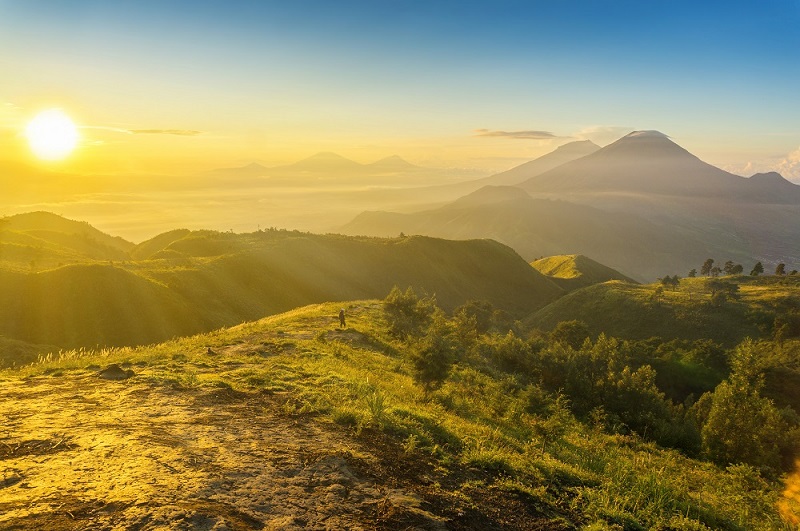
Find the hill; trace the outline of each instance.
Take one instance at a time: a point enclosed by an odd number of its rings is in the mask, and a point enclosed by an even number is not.
[[[439,208],[410,214],[365,211],[341,229],[348,234],[387,236],[401,233],[426,235],[451,239],[490,238],[510,246],[529,262],[544,255],[583,254],[591,256],[630,277],[644,281],[663,275],[665,271],[682,271],[687,263],[703,263],[709,252],[718,251],[722,256],[723,239],[710,247],[693,239],[692,234],[677,230],[668,230],[637,215],[603,210],[580,204],[556,200],[534,198],[518,187],[486,187]]]
[[[213,333],[135,349],[70,352],[19,371],[0,371],[0,400],[4,405],[5,429],[0,440],[0,457],[6,467],[0,527],[11,529],[139,528],[143,527],[257,529],[277,528],[514,530],[628,527],[632,529],[784,529],[796,503],[781,483],[743,465],[720,467],[657,445],[638,436],[605,431],[601,418],[583,421],[566,408],[571,402],[545,391],[529,372],[504,369],[507,339],[480,337],[481,347],[459,360],[440,387],[423,392],[413,372],[414,345],[389,336],[379,300],[347,302],[348,328],[337,328],[338,302],[306,307]],[[110,381],[97,375],[109,363],[121,364],[122,381]],[[631,398],[637,410],[649,403]],[[600,347],[617,352],[613,341]],[[787,516],[778,513],[778,500]]]
[[[559,296],[562,290],[532,268],[509,248],[489,240],[454,242],[422,237],[386,239],[369,239],[274,230],[241,235],[208,231],[173,231],[144,243],[132,250],[137,259],[120,263],[88,262],[38,271],[0,270],[0,335],[30,343],[56,345],[63,348],[100,345],[138,345],[236,324],[311,303],[385,296],[394,285],[434,295],[443,307],[450,309],[472,299],[486,300],[519,319]]]
[[[643,339],[658,337],[665,339],[699,340],[708,339],[730,347],[746,338],[771,338],[775,332],[774,324],[782,319],[793,319],[792,309],[800,308],[800,279],[796,277],[760,277],[736,276],[719,279],[693,278],[682,279],[677,290],[666,289],[660,294],[656,292],[658,285],[637,285],[615,280],[590,286],[571,292],[535,313],[525,321],[528,326],[550,331],[561,321],[579,320],[585,322],[593,336],[602,333],[625,339]],[[712,282],[721,282],[725,285],[735,286],[736,296],[718,304],[711,301]]]
[[[636,283],[635,281],[613,269],[582,255],[558,255],[539,259],[531,262],[532,266],[544,275],[549,277],[558,285],[567,291],[571,291],[591,285],[613,280],[617,280]]]
[[[0,263],[4,263],[7,267],[15,263],[28,267],[51,267],[58,263],[66,263],[84,260],[125,260],[135,245],[123,239],[103,233],[85,222],[75,221],[47,212],[33,212],[0,218]]]

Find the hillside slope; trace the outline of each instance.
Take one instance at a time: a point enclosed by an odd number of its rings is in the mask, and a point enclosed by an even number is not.
[[[347,302],[348,329],[338,328],[335,313],[342,303],[315,305],[209,334],[142,348],[75,353],[19,371],[0,371],[0,402],[6,405],[0,453],[6,471],[0,482],[0,528],[61,531],[98,528],[223,529],[343,529],[506,530],[607,528],[622,522],[631,529],[786,529],[775,502],[788,508],[791,497],[781,497],[782,484],[745,467],[718,467],[630,435],[608,434],[596,425],[584,424],[539,389],[519,382],[526,376],[502,371],[491,359],[461,359],[440,389],[424,393],[413,377],[411,346],[388,335],[379,300]],[[100,367],[120,363],[130,378],[116,381],[99,378]]]
[[[0,219],[0,264],[6,267],[12,266],[16,263],[32,268],[51,267],[60,263],[72,263],[88,260],[124,260],[129,258],[129,252],[134,248],[134,244],[123,239],[103,233],[85,222],[75,221],[47,212],[32,212],[7,217]]]
[[[542,258],[531,262],[532,266],[541,273],[550,278],[558,285],[567,291],[571,291],[580,288],[613,280],[618,280],[635,283],[635,281],[613,269],[582,255],[559,255]]]
[[[800,308],[800,280],[796,277],[739,277],[723,277],[722,282],[738,287],[736,297],[715,305],[711,300],[710,278],[681,279],[678,289],[656,293],[657,285],[638,285],[617,281],[611,281],[579,289],[568,294],[535,313],[525,321],[528,326],[549,331],[562,321],[578,320],[586,323],[594,336],[601,333],[627,339],[645,339],[653,337],[694,340],[709,339],[730,347],[746,338],[770,338],[774,332],[773,327],[776,318],[786,318],[793,308]]]
[[[441,306],[449,310],[471,299],[485,300],[519,318],[547,304],[561,294],[561,289],[535,270],[509,248],[489,240],[455,242],[422,237],[390,239],[361,239],[331,235],[325,236],[283,231],[268,231],[242,235],[203,231],[169,233],[137,248],[137,252],[157,258],[117,264],[99,263],[79,264],[37,272],[4,271],[0,276],[0,335],[28,342],[66,347],[144,344],[251,320],[315,302],[384,297],[394,285],[435,296]]]

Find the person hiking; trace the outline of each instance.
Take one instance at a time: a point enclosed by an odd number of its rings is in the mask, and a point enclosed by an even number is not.
[[[345,311],[344,309],[340,309],[339,314],[340,327],[344,329],[345,327],[346,329],[345,316]]]

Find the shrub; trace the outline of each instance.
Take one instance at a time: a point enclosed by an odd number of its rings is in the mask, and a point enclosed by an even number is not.
[[[431,297],[419,298],[410,286],[403,292],[395,285],[383,302],[384,314],[389,326],[389,330],[392,335],[403,339],[413,335],[420,335],[429,325],[436,306],[435,298]]]

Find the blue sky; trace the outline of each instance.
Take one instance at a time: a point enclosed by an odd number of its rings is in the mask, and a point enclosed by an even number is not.
[[[741,172],[773,168],[800,173],[791,156],[800,157],[800,30],[800,0],[738,1],[560,1],[424,2],[396,0],[361,2],[210,2],[0,1],[0,100],[6,107],[0,126],[12,127],[45,104],[66,107],[82,123],[98,157],[105,165],[121,140],[90,132],[104,129],[193,130],[203,132],[192,141],[164,136],[157,140],[178,158],[211,165],[249,160],[286,161],[321,150],[332,150],[362,161],[396,153],[421,163],[499,168],[540,155],[571,139],[590,138],[603,145],[633,129],[659,129],[705,160]],[[128,145],[127,157],[159,163],[150,138],[145,146]],[[537,139],[515,132],[547,131],[553,136]],[[503,136],[476,136],[478,129],[511,133]]]

